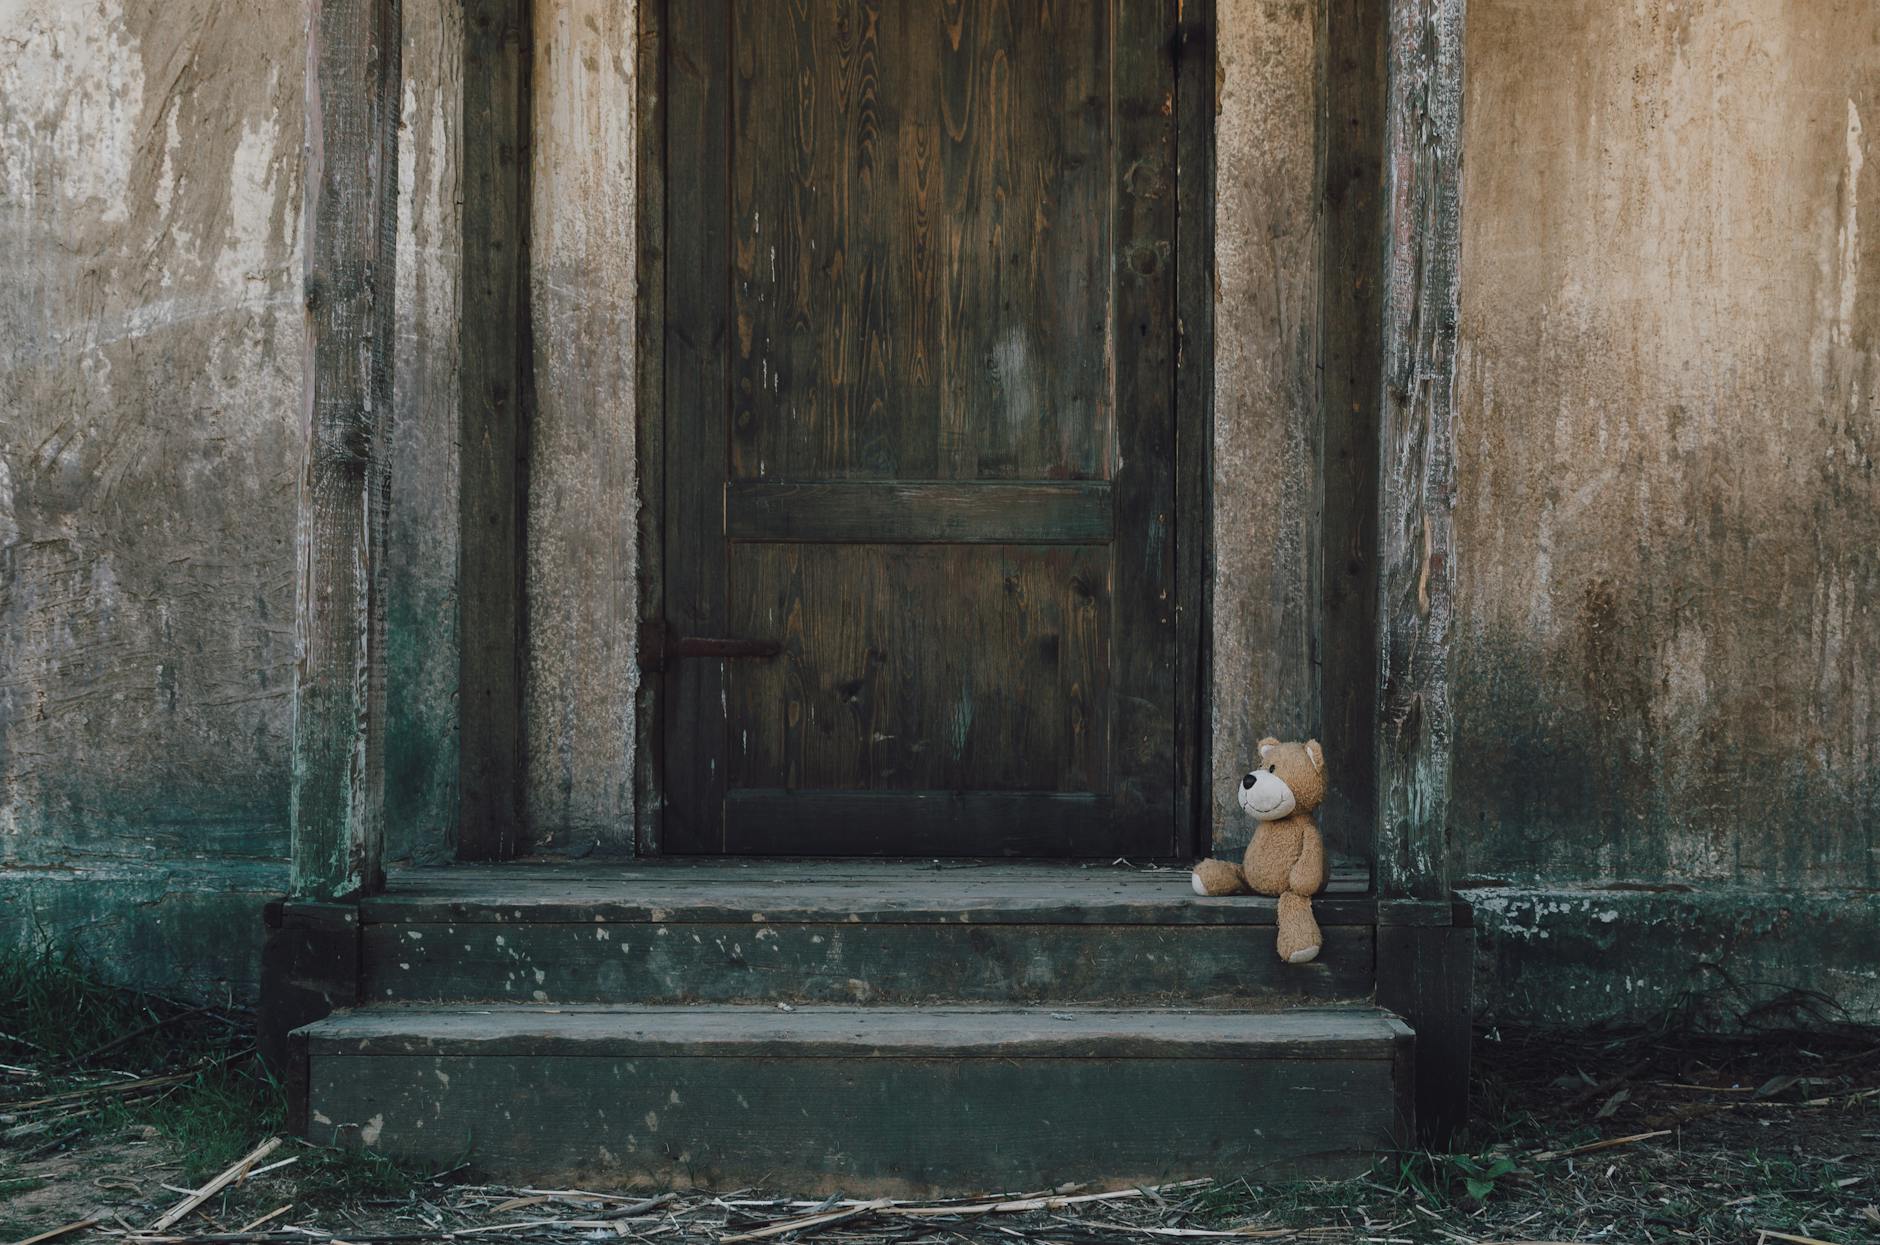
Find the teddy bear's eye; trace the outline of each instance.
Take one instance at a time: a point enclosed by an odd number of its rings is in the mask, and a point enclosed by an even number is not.
[[[1270,773],[1274,773],[1276,770],[1276,764],[1271,764],[1273,765],[1269,765],[1267,772]]]

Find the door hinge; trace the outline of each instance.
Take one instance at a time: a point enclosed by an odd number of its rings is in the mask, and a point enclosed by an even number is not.
[[[682,637],[673,635],[671,625],[662,619],[643,622],[640,626],[638,664],[641,670],[663,672],[671,660],[689,658],[742,659],[769,660],[781,655],[782,647],[777,641],[728,638]]]

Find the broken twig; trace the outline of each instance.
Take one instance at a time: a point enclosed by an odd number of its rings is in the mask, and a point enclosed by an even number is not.
[[[227,1186],[240,1178],[281,1144],[281,1138],[270,1138],[194,1193],[180,1202],[151,1225],[149,1231],[156,1233],[163,1232],[185,1217]]]

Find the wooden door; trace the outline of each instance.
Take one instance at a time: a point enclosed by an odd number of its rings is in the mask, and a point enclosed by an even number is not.
[[[669,635],[777,641],[774,660],[677,659],[663,677],[664,850],[780,854],[1109,856],[1187,851],[1176,841],[1173,252],[1175,222],[1173,0],[675,0],[667,9],[665,596]]]

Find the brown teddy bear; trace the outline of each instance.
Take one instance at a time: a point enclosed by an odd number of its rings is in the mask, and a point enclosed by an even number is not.
[[[1211,896],[1250,892],[1278,897],[1277,950],[1282,960],[1299,965],[1313,961],[1322,947],[1322,934],[1313,916],[1310,897],[1322,889],[1327,879],[1323,843],[1311,813],[1321,804],[1326,788],[1323,752],[1317,740],[1288,744],[1269,737],[1259,744],[1261,767],[1243,777],[1237,797],[1242,808],[1260,822],[1239,866],[1219,859],[1204,860],[1193,870],[1192,883],[1197,894]]]

